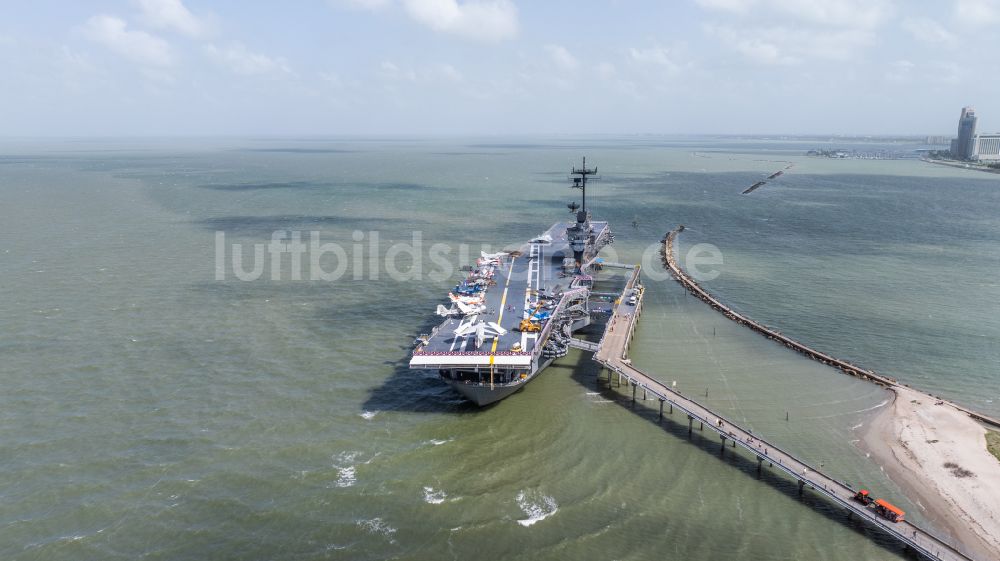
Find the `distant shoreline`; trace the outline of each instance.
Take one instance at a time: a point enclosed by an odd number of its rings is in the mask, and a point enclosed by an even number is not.
[[[922,158],[922,161],[934,164],[943,165],[960,169],[965,169],[975,171],[979,171],[996,174],[1000,174],[1000,169],[986,167],[978,164],[974,164],[967,162],[962,162],[955,160],[945,160],[929,158]]]

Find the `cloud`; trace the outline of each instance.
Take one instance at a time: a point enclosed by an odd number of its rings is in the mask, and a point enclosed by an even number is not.
[[[74,51],[64,44],[57,52],[57,65],[64,70],[68,72],[75,73],[89,74],[95,72],[97,68],[86,54],[81,53]]]
[[[249,76],[270,76],[274,77],[294,75],[285,58],[275,57],[249,51],[242,43],[232,43],[225,47],[218,47],[212,43],[205,47],[205,51],[209,58],[237,74]]]
[[[645,49],[629,48],[629,57],[634,62],[642,64],[649,64],[663,67],[672,72],[679,70],[681,66],[677,60],[677,56],[674,49],[670,49],[657,45]]]
[[[929,81],[935,81],[939,83],[951,85],[953,86],[958,84],[967,83],[968,77],[962,67],[951,61],[936,61],[930,63],[928,75],[925,77]]]
[[[331,0],[331,3],[348,7],[365,10],[374,11],[380,10],[390,4],[390,0]]]
[[[696,4],[708,9],[729,12],[740,14],[746,13],[757,2],[754,0],[696,0]]]
[[[208,32],[208,26],[204,21],[193,14],[186,8],[181,0],[137,0],[142,13],[142,19],[146,24],[159,29],[170,29],[194,37],[202,36]]]
[[[905,59],[896,61],[886,68],[885,79],[891,82],[913,84],[919,84],[921,88],[934,87],[951,88],[958,84],[963,83],[963,79],[967,77],[967,73],[961,66],[949,61],[932,61],[922,60],[917,64]]]
[[[450,64],[435,64],[432,68],[434,73],[447,80],[454,82],[460,82],[464,81],[464,77],[460,71]]]
[[[776,17],[823,26],[855,28],[874,28],[888,20],[895,10],[894,2],[889,0],[696,0],[699,5],[708,10],[744,15],[752,12],[766,20],[771,20]]]
[[[162,39],[143,31],[136,31],[127,29],[127,23],[119,18],[107,15],[98,15],[89,18],[82,28],[83,35],[90,40],[103,45],[111,50],[124,57],[144,65],[165,67],[173,64],[173,57],[169,44]]]
[[[388,81],[404,81],[416,83],[424,83],[439,84],[443,82],[462,83],[465,79],[463,74],[451,64],[443,63],[433,63],[416,69],[408,68],[402,68],[390,61],[384,61],[379,64],[378,72],[379,76]]]
[[[915,39],[928,43],[954,43],[956,39],[955,35],[949,31],[936,21],[929,18],[905,18],[901,23],[901,27],[912,35]]]
[[[770,0],[766,3],[775,12],[820,25],[856,28],[874,28],[886,21],[894,11],[894,4],[889,0],[840,0],[836,1],[822,0]]]
[[[566,48],[560,45],[551,44],[544,47],[553,63],[562,70],[570,71],[575,70],[579,67],[580,63]]]
[[[916,65],[908,60],[902,59],[896,61],[889,66],[885,75],[887,80],[899,82],[905,81],[909,79]]]
[[[75,51],[68,46],[63,45],[55,51],[55,68],[62,79],[62,86],[75,93],[81,93],[99,87],[103,82],[100,69],[87,54]]]
[[[602,62],[597,65],[596,70],[599,76],[603,79],[610,79],[614,77],[617,72],[616,67],[612,64],[608,62]]]
[[[484,41],[497,41],[512,38],[518,33],[518,15],[516,6],[509,0],[469,0],[462,2],[455,0],[401,0],[410,16],[420,23],[436,31],[449,33],[472,39]]]
[[[344,87],[345,83],[343,79],[335,72],[319,72],[318,76],[322,82],[329,86],[333,88],[339,89]]]
[[[379,75],[386,80],[416,82],[418,78],[416,72],[410,69],[403,70],[397,65],[390,61],[382,61],[379,66]]]
[[[851,29],[817,30],[785,27],[735,28],[730,26],[708,25],[704,30],[710,35],[720,40],[723,45],[742,54],[746,58],[757,63],[771,65],[790,65],[799,64],[810,58],[814,58],[835,61],[845,61],[850,59],[860,50],[872,44],[876,36],[872,31]]]
[[[754,62],[771,65],[785,65],[799,63],[799,59],[786,53],[765,33],[753,33],[745,29],[736,29],[726,26],[705,26],[708,34],[720,40],[726,46]]]
[[[744,39],[734,43],[735,48],[746,57],[759,63],[776,65],[797,64],[801,59],[783,53],[782,49],[773,43],[760,39]]]
[[[955,7],[955,19],[964,24],[974,26],[985,26],[1000,22],[1000,0],[957,0]]]
[[[777,65],[796,65],[814,58],[844,62],[875,43],[877,29],[890,20],[896,11],[896,0],[840,0],[832,2],[828,0],[696,0],[704,9],[721,13],[725,21],[706,24],[703,28],[706,34],[717,39],[725,47],[758,64]],[[929,36],[942,36],[943,28],[934,29],[915,19],[907,25],[912,34],[916,30]]]

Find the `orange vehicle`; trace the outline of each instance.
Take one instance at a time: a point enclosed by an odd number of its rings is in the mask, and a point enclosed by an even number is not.
[[[888,520],[894,522],[900,522],[904,520],[905,513],[897,507],[881,499],[879,499],[874,501],[875,506],[874,508],[877,513]]]
[[[868,490],[862,489],[857,492],[854,497],[855,500],[867,506],[871,504],[875,500],[871,496]]]

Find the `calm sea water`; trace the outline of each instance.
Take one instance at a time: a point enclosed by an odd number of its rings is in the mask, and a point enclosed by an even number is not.
[[[881,559],[901,557],[901,549],[779,476],[756,474],[754,463],[698,433],[689,441],[681,415],[658,425],[653,401],[631,409],[626,394],[598,385],[590,358],[573,352],[514,397],[483,411],[466,404],[433,377],[405,369],[412,338],[427,328],[452,281],[425,275],[405,283],[393,280],[375,256],[419,231],[425,250],[434,243],[516,245],[566,215],[565,204],[579,195],[565,187],[566,170],[585,154],[603,176],[588,199],[594,214],[617,225],[616,259],[635,262],[669,229],[682,222],[681,252],[698,243],[713,243],[724,255],[719,277],[704,284],[737,309],[819,348],[994,415],[1000,414],[1000,248],[1000,177],[908,161],[833,160],[802,157],[809,144],[625,137],[588,139],[370,139],[3,143],[0,161],[0,318],[0,558],[25,560],[188,559]],[[811,362],[725,320],[650,268],[645,312],[632,353],[636,363],[769,437],[839,477],[896,498],[919,521],[922,512],[854,445],[858,430],[887,393]],[[267,243],[275,230],[314,231],[353,250],[347,277],[334,282],[263,278],[215,280],[215,234],[225,232],[227,243]],[[740,190],[792,162],[786,175],[746,197]],[[352,272],[378,265],[379,278]],[[464,265],[454,251],[444,261]]]

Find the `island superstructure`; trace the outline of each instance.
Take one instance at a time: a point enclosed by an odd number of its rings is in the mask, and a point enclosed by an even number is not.
[[[585,157],[582,166],[571,170],[572,186],[582,190],[582,205],[570,204],[573,221],[555,223],[515,251],[489,254],[484,252],[462,281],[450,292],[447,305],[438,305],[436,313],[445,319],[429,334],[419,337],[409,363],[410,369],[437,370],[442,379],[471,401],[481,406],[495,402],[519,390],[554,360],[567,354],[571,333],[592,323],[590,299],[593,284],[592,269],[602,248],[613,242],[614,236],[607,221],[594,221],[586,205],[587,180],[598,170],[587,168]]]

